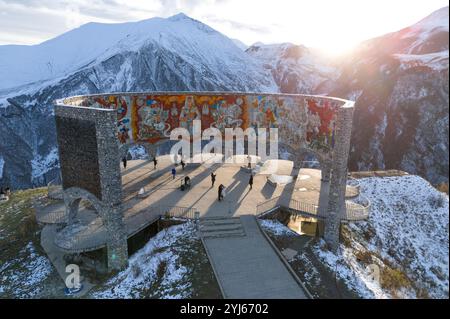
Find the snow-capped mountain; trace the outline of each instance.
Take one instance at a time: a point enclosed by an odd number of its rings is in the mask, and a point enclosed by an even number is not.
[[[448,182],[449,167],[449,127],[449,83],[448,79],[449,59],[449,24],[448,6],[437,11],[410,27],[361,43],[352,53],[338,59],[324,59],[308,48],[287,43],[268,45],[257,43],[245,51],[262,62],[265,68],[270,70],[281,92],[324,94],[346,98],[356,101],[350,163],[350,170],[391,169],[402,169],[413,174],[419,174],[433,183]]]
[[[255,43],[246,50],[247,53],[263,63],[264,68],[270,70],[281,92],[286,93],[309,93],[326,94],[328,84],[335,81],[339,74],[339,70],[328,61],[313,53],[305,46],[288,43],[266,45],[261,43]]]
[[[58,173],[54,155],[56,145],[52,101],[65,96],[103,92],[160,90],[164,91],[185,90],[210,91],[215,90],[230,91],[278,92],[278,88],[269,71],[264,70],[258,61],[252,58],[225,36],[202,23],[192,19],[182,14],[165,19],[155,18],[134,23],[112,24],[90,23],[41,44],[33,46],[0,46],[0,155],[4,164],[0,182],[17,187],[27,187],[48,182]]]
[[[423,176],[433,183],[448,182],[449,166],[449,77],[449,37],[448,7],[437,11],[411,27],[363,43],[341,68],[341,74],[330,94],[356,100],[350,166],[351,170],[375,168],[385,169],[396,168]]]
[[[89,23],[46,42],[32,46],[0,45],[0,183],[22,188],[47,183],[57,175],[58,167],[52,101],[65,96],[105,92],[165,90],[216,90],[327,94],[356,100],[350,170],[396,168],[422,175],[433,183],[448,182],[448,7],[439,10],[411,27],[362,43],[354,53],[338,61],[326,60],[308,48],[287,43],[271,45],[256,43],[244,51],[232,40],[204,24],[181,14],[166,19],[154,18],[138,22],[117,24]]]

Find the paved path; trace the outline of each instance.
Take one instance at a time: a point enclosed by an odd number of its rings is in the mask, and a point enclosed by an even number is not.
[[[303,299],[307,298],[305,292],[286,267],[260,230],[255,217],[250,215],[244,215],[239,218],[227,218],[203,219],[200,224],[200,232],[211,263],[223,292],[225,298],[252,298]]]

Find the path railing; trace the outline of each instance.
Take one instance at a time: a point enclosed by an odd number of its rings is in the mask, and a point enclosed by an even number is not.
[[[347,185],[346,198],[351,198],[358,197],[360,193],[360,184],[358,179],[352,178],[350,175],[347,179]],[[352,187],[354,190],[351,191],[350,194],[347,194],[349,190],[349,187]]]
[[[360,194],[356,200],[356,202],[346,201],[346,208],[345,217],[344,219],[348,221],[356,221],[365,220],[369,217],[370,207],[371,205],[370,200],[365,197],[361,195]]]
[[[162,217],[170,217],[188,219],[195,219],[197,210],[195,207],[163,206],[155,206],[132,215],[128,215],[124,217],[125,229],[128,238],[136,234],[157,220]],[[77,253],[95,250],[106,246],[107,236],[106,230],[103,225],[92,230],[84,228],[82,231],[76,233],[64,236],[64,228],[58,233],[55,239],[55,245],[67,252]],[[56,214],[48,214],[48,216],[52,216],[56,219],[64,217]]]
[[[299,214],[302,214],[309,217],[316,217],[321,218],[325,217],[319,214],[318,206],[314,204],[303,202],[290,198],[280,196],[268,200],[257,205],[257,218],[265,214],[273,211],[280,208],[289,209]]]
[[[47,188],[48,196],[50,199],[58,200],[62,200],[63,198],[63,194],[62,185],[58,184],[57,179],[54,179],[47,184]]]
[[[194,207],[190,207],[170,206],[160,206],[160,215],[163,217],[171,217],[180,218],[191,219],[195,219],[196,215],[195,214],[198,210]]]
[[[46,224],[58,224],[67,223],[68,221],[68,216],[65,210],[56,211],[52,212],[44,212],[36,210],[36,219],[39,223]]]
[[[284,197],[275,197],[257,205],[256,214],[258,218],[277,209],[287,209],[292,211],[295,213],[309,217],[325,219],[327,217],[326,213],[320,213],[318,205],[317,205]],[[366,198],[360,195],[357,199],[357,202],[346,201],[344,220],[351,221],[358,221],[367,219],[370,211],[370,201]]]

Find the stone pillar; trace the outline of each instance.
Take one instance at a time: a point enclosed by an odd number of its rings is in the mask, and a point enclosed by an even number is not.
[[[324,216],[326,216],[328,207],[329,195],[330,184],[331,168],[331,163],[330,163],[325,162],[321,163],[321,171],[322,177],[320,183],[320,192],[319,196],[318,209],[319,215]]]
[[[331,174],[331,163],[324,161],[324,162],[320,164],[322,164],[321,171],[321,181],[324,182],[330,182]]]
[[[122,216],[122,210],[120,206],[116,207],[111,207],[105,212],[107,217],[103,219],[107,230],[107,255],[108,269],[113,270],[120,270],[127,266],[128,262],[127,238],[127,234],[126,234]]]
[[[345,197],[347,174],[347,169],[348,157],[350,149],[351,130],[352,126],[353,107],[343,107],[338,112],[336,121],[335,140],[335,144],[333,149],[332,164],[332,174],[330,184],[328,207],[328,211],[325,222],[325,226],[324,237],[329,247],[332,251],[336,251],[339,245],[340,227],[342,217],[342,208],[345,202]]]

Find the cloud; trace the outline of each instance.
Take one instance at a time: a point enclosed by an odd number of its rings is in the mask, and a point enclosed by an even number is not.
[[[205,18],[209,21],[208,22],[220,24],[227,24],[232,28],[240,30],[245,30],[250,31],[256,33],[264,34],[265,33],[271,32],[271,27],[267,25],[263,25],[244,23],[230,19],[226,19],[218,17],[212,16]],[[272,25],[272,27],[274,26],[276,25]]]

